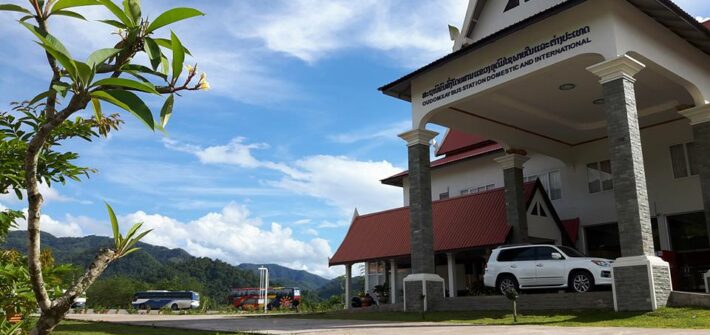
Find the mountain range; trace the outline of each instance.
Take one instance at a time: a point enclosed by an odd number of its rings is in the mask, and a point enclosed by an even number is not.
[[[245,263],[235,266],[220,260],[193,256],[182,249],[171,249],[140,242],[136,245],[142,249],[111,264],[100,278],[124,277],[152,284],[170,282],[195,283],[203,293],[213,301],[226,302],[226,298],[231,288],[240,287],[259,287],[258,267],[265,266],[269,269],[271,286],[299,287],[313,299],[326,299],[333,295],[342,295],[342,277],[330,280],[303,270],[296,270],[274,264],[253,264]],[[101,236],[69,237],[58,237],[42,232],[42,248],[51,250],[55,259],[55,264],[73,264],[83,269],[92,261],[99,249],[113,246],[113,239]],[[4,244],[0,244],[1,249],[15,249],[23,253],[27,251],[27,231],[11,231]]]

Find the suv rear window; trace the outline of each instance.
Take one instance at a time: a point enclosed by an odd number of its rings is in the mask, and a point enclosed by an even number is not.
[[[496,260],[500,262],[523,261],[528,261],[535,260],[535,249],[531,247],[524,247],[522,248],[517,248],[501,250]]]

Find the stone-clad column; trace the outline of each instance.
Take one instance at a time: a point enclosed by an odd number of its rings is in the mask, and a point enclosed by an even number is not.
[[[636,103],[634,76],[646,66],[627,55],[589,67],[589,71],[600,77],[604,95],[608,137],[616,208],[622,255],[613,265],[613,287],[615,310],[620,311],[646,311],[665,306],[671,289],[670,270],[667,263],[654,255],[653,241],[641,140]]]
[[[708,231],[710,231],[710,103],[682,111],[679,113],[689,119],[692,128],[695,146],[696,162],[697,160],[705,215],[706,224],[708,227]]]
[[[529,160],[521,151],[515,152],[512,151],[504,156],[494,159],[500,165],[503,170],[504,177],[506,210],[507,222],[512,228],[512,234],[511,243],[525,243],[529,242],[528,226],[527,221],[527,210],[525,204],[523,185],[524,184],[523,173],[523,164]]]
[[[444,286],[442,278],[435,274],[434,243],[434,238],[432,216],[432,207],[430,161],[430,142],[438,133],[423,129],[415,129],[398,135],[407,142],[408,147],[409,181],[411,249],[412,274],[404,278],[404,305],[405,311],[413,311],[418,312],[425,311],[435,305],[443,296]]]

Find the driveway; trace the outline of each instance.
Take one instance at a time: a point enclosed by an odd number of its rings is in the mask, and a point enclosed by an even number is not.
[[[631,328],[554,327],[536,326],[476,326],[447,323],[366,321],[346,320],[297,319],[262,316],[251,316],[185,315],[147,315],[113,314],[69,314],[66,319],[90,321],[113,322],[122,324],[228,332],[241,331],[262,334],[328,334],[345,335],[356,334],[379,335],[393,335],[398,334],[421,335],[457,334],[496,335],[500,334],[513,335],[543,334],[548,335],[566,335],[572,333],[576,335],[679,335],[710,334],[710,330],[641,329]]]

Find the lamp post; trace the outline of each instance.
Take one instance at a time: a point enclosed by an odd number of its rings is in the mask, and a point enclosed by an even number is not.
[[[263,266],[259,268],[258,267],[260,279],[259,294],[259,302],[263,304],[265,313],[267,312],[268,298],[269,274],[268,268]]]

